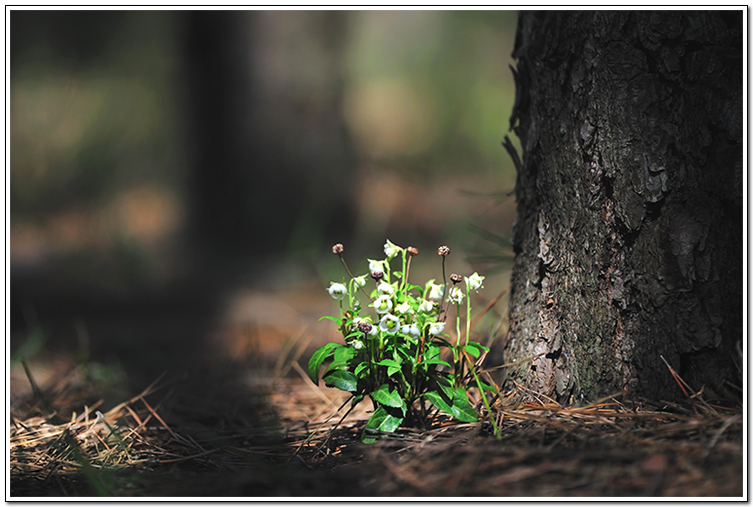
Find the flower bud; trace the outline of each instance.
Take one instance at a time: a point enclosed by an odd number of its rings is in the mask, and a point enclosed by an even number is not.
[[[445,257],[449,255],[450,253],[450,248],[446,246],[440,246],[438,249],[438,255]]]
[[[332,252],[337,255],[340,255],[344,250],[344,246],[340,243],[336,243],[332,248]]]
[[[411,336],[415,338],[419,337],[420,336],[420,332],[416,324],[406,324],[401,327],[401,332],[405,335]]]

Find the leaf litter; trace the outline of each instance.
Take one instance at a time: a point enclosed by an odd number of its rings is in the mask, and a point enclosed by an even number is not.
[[[299,361],[306,355],[293,344],[286,359],[245,377],[243,385],[218,384],[211,395],[183,391],[181,379],[162,376],[140,394],[101,413],[100,402],[71,407],[79,398],[70,395],[73,375],[58,378],[51,400],[36,386],[24,415],[12,410],[10,425],[11,496],[129,496],[254,497],[277,496],[331,497],[743,497],[743,414],[739,407],[706,402],[698,392],[680,403],[622,399],[618,394],[584,406],[563,406],[514,387],[495,401],[490,415],[477,400],[476,407],[482,417],[478,422],[462,423],[438,413],[424,428],[401,428],[390,434],[372,433],[378,442],[364,445],[360,437],[371,414],[370,403],[361,403],[346,415],[348,394],[312,384]],[[245,392],[253,407],[238,406],[238,395]],[[492,423],[498,426],[500,438],[495,438]]]

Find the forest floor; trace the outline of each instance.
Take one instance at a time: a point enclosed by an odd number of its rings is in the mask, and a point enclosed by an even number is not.
[[[510,389],[494,405],[492,414],[483,413],[480,422],[466,424],[438,416],[425,428],[404,428],[369,445],[361,443],[360,436],[372,406],[362,402],[340,423],[347,395],[310,382],[304,369],[312,351],[328,339],[329,329],[310,325],[331,309],[319,286],[271,291],[237,291],[225,298],[210,318],[189,310],[205,305],[198,292],[178,289],[133,305],[127,300],[104,307],[89,299],[76,308],[92,307],[91,313],[79,312],[70,339],[25,363],[11,363],[11,415],[9,426],[10,498],[91,496],[208,498],[321,497],[705,497],[743,497],[744,487],[743,413],[739,408],[710,405],[697,398],[681,403],[655,403],[611,397],[587,406],[569,407],[533,397],[530,403],[513,405]],[[44,325],[59,328],[73,308],[59,307],[60,298],[51,296],[49,305],[36,299],[38,315],[55,305],[61,320]],[[104,343],[96,337],[120,337],[129,339]],[[162,302],[179,298],[174,312]]]

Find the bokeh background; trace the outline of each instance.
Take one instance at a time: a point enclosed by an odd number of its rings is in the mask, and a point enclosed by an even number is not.
[[[20,359],[29,361],[40,385],[52,385],[62,372],[81,367],[81,381],[115,390],[113,403],[127,391],[139,391],[162,370],[185,371],[200,379],[212,360],[246,364],[299,349],[302,364],[313,346],[335,338],[329,324],[316,319],[337,310],[324,288],[345,275],[330,248],[335,241],[345,243],[345,255],[354,273],[366,272],[366,258],[382,258],[384,238],[421,250],[412,268],[413,280],[442,277],[437,245],[449,245],[448,271],[467,275],[477,270],[488,276],[479,306],[507,287],[511,255],[506,238],[514,218],[514,166],[502,146],[515,94],[510,66],[517,13],[508,11],[71,11],[13,10],[10,14],[10,350],[12,403],[29,394]],[[487,343],[504,331],[505,297],[479,329]]]

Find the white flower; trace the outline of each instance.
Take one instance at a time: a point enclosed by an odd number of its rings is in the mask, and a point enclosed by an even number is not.
[[[429,282],[429,294],[428,298],[435,300],[441,300],[444,294],[445,289],[444,285],[439,285]]]
[[[397,245],[393,243],[388,239],[384,245],[384,252],[388,260],[391,260],[403,249]]]
[[[480,275],[475,271],[470,277],[466,277],[465,281],[467,285],[470,289],[478,291],[479,288],[483,288],[482,284],[485,277]]]
[[[374,301],[372,306],[374,307],[377,313],[381,314],[389,312],[393,308],[393,304],[389,296],[386,295],[382,295]]]
[[[411,308],[407,300],[396,307],[396,311],[400,314],[408,314],[411,310]]]
[[[432,302],[427,300],[423,299],[419,305],[418,310],[419,312],[428,313],[432,312],[433,308],[433,306]]]
[[[372,326],[369,332],[368,333],[369,336],[373,337],[377,335],[378,334],[378,330],[377,326],[372,325]]]
[[[389,314],[385,314],[382,318],[380,322],[379,327],[381,331],[387,334],[395,334],[399,328],[399,319],[395,315]]]
[[[351,344],[355,350],[359,350],[363,348],[364,346],[363,342],[359,340],[354,340]]]
[[[342,300],[346,296],[348,292],[346,286],[340,283],[331,283],[330,287],[327,290],[332,298],[338,300]]]
[[[453,303],[460,304],[461,304],[463,299],[464,295],[458,286],[451,288],[450,292],[449,293],[449,301]]]
[[[366,277],[367,276],[363,275],[362,276],[356,277],[353,278],[353,282],[356,288],[361,288],[365,286],[366,284]]]
[[[377,292],[381,295],[385,295],[390,296],[394,295],[394,290],[392,286],[388,283],[381,281],[377,287]]]
[[[441,334],[444,330],[445,326],[445,322],[433,322],[435,323],[431,323],[429,330],[429,334],[433,335],[437,335]]]
[[[418,327],[414,324],[409,324],[411,325],[403,325],[401,329],[401,332],[406,335],[411,335],[414,337],[418,337],[420,334]]]
[[[369,264],[369,271],[372,272],[376,272],[383,273],[384,271],[384,261],[380,261],[369,259],[368,258]]]

